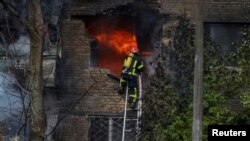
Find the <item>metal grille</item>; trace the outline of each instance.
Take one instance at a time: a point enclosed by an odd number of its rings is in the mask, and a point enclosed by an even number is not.
[[[123,117],[116,117],[98,116],[92,116],[90,117],[89,118],[90,123],[89,130],[89,141],[121,141],[122,139],[123,120]],[[127,128],[126,126],[127,131],[126,132],[125,141],[136,141],[136,120],[134,119],[129,119],[129,120],[126,124]]]

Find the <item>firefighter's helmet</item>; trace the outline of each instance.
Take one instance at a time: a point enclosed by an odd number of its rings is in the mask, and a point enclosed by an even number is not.
[[[132,47],[131,52],[134,53],[138,53],[139,51],[137,47]]]

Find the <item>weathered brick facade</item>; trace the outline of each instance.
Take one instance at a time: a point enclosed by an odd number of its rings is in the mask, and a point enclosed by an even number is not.
[[[56,136],[56,140],[61,141],[87,141],[89,124],[88,117],[90,115],[123,115],[124,98],[118,94],[118,82],[115,81],[106,76],[110,71],[106,69],[94,68],[90,68],[90,56],[91,52],[90,47],[90,40],[86,33],[84,20],[72,18],[76,16],[94,16],[101,13],[106,14],[110,9],[114,9],[120,6],[124,6],[129,5],[138,11],[143,10],[155,10],[159,12],[159,14],[182,14],[186,13],[191,19],[195,18],[195,12],[196,0],[138,0],[120,0],[78,1],[76,0],[72,7],[65,10],[65,18],[62,25],[62,58],[58,62],[56,75],[56,85],[59,89],[60,103],[60,108],[59,119],[66,115],[66,118],[64,118],[57,129]],[[248,14],[250,9],[250,0],[204,0],[204,22],[250,22],[250,14]]]
[[[58,67],[58,86],[63,96],[67,97],[66,99],[62,98],[63,104],[64,106],[73,101],[69,102],[67,98],[77,98],[80,96],[84,97],[79,102],[79,103],[74,109],[77,113],[83,111],[89,114],[103,114],[108,112],[112,113],[112,111],[118,113],[122,108],[121,103],[123,103],[121,96],[118,96],[117,89],[118,91],[118,82],[112,80],[106,75],[110,73],[107,69],[93,68],[89,67],[90,65],[90,53],[89,38],[86,36],[84,22],[76,20],[68,22],[66,20],[63,24],[62,38],[63,42],[62,55],[62,59]],[[115,109],[118,108],[119,110]]]
[[[67,9],[68,14],[79,15],[87,14],[91,15],[95,15],[96,13],[100,13],[108,9],[114,8],[118,6],[129,4],[135,4],[133,8],[144,9],[150,8],[153,9],[158,9],[160,13],[165,14],[187,14],[191,18],[195,17],[195,12],[196,0],[105,0],[92,2],[82,1],[76,1],[74,7]],[[249,22],[250,18],[250,0],[204,0],[203,3],[204,3],[203,7],[204,19],[205,22]]]
[[[204,22],[249,22],[250,20],[250,14],[249,16],[250,8],[250,0],[203,0],[204,5],[203,3]],[[181,14],[186,13],[190,18],[194,18],[195,16],[195,11],[196,1],[198,0],[159,0],[161,6],[160,8],[160,12],[163,13],[170,14],[168,13],[175,14]]]
[[[88,140],[88,129],[89,125],[88,120],[88,115],[122,115],[123,110],[124,106],[124,99],[118,93],[119,83],[111,79],[106,75],[110,73],[108,69],[93,68],[89,67],[90,65],[90,41],[85,32],[85,25],[83,21],[79,20],[66,20],[63,22],[62,39],[62,58],[59,62],[57,69],[57,85],[59,89],[59,92],[61,104],[59,119],[65,115],[66,117],[60,125],[56,133],[56,140],[63,141],[83,141]]]
[[[55,140],[58,141],[84,141],[88,140],[88,125],[89,127],[88,118],[87,116],[82,116],[68,115],[59,126],[57,131],[56,134]]]
[[[204,1],[204,17],[206,22],[248,22],[246,23],[250,22],[250,0],[208,0]]]

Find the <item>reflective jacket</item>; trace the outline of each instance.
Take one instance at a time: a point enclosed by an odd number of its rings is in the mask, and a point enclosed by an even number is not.
[[[129,55],[124,61],[122,74],[126,74],[134,76],[135,76],[139,75],[137,74],[143,71],[143,66],[144,68],[142,59],[139,55],[139,54],[130,53]]]

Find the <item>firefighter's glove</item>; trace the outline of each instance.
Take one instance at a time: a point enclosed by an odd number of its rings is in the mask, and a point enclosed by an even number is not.
[[[128,68],[126,67],[124,67],[122,73],[123,74],[129,73],[128,72]]]

